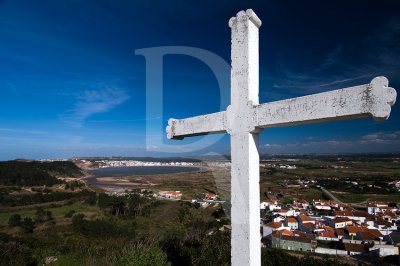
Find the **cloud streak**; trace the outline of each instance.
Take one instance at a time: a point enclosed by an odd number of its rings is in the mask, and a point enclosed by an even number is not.
[[[396,18],[388,20],[383,24],[355,43],[341,44],[328,53],[321,61],[319,66],[312,68],[306,68],[295,72],[284,62],[280,61],[278,65],[280,65],[278,73],[282,74],[273,79],[273,88],[282,89],[281,93],[284,95],[300,96],[305,94],[316,93],[345,86],[353,86],[361,80],[367,80],[379,75],[386,75],[392,79],[397,77],[396,71],[400,66],[400,62],[397,58],[397,49],[400,38],[400,20]]]
[[[86,90],[82,93],[76,96],[76,102],[73,108],[67,111],[60,116],[61,120],[66,123],[74,127],[82,127],[84,124],[86,119],[96,114],[108,112],[117,106],[122,104],[129,99],[129,95],[123,90],[118,88],[112,88],[108,87],[98,90]]]

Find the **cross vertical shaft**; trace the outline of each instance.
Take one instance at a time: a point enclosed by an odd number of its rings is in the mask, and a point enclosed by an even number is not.
[[[243,265],[261,265],[260,232],[259,184],[259,164],[258,141],[258,133],[254,127],[254,106],[258,105],[259,82],[258,51],[258,32],[261,22],[252,11],[240,12],[228,22],[232,32],[231,75],[231,104],[228,108],[228,132],[231,136],[231,211],[232,233],[231,248],[232,265],[236,266]]]
[[[252,10],[241,11],[228,22],[232,33],[231,57],[232,61],[231,78],[231,104],[225,111],[183,119],[169,119],[166,132],[169,139],[181,139],[188,137],[227,132],[231,137],[231,210],[232,232],[231,249],[232,265],[237,266],[247,265],[256,266],[261,265],[260,230],[260,205],[258,136],[262,128],[324,122],[348,119],[371,117],[379,121],[387,119],[396,100],[397,92],[392,88],[388,87],[388,80],[384,77],[376,77],[368,84],[306,96],[263,104],[259,104],[259,65],[258,30],[261,25],[261,21]]]

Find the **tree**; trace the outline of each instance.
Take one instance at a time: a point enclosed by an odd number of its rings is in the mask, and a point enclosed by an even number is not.
[[[28,217],[27,217],[22,221],[21,226],[27,234],[28,233],[32,233],[34,228],[34,223],[32,219]]]
[[[13,214],[15,215],[10,216],[8,223],[10,227],[14,227],[22,225],[21,224],[21,216],[18,214]]]
[[[36,216],[36,221],[39,223],[41,223],[45,221],[46,211],[41,207],[39,208],[38,208],[35,214]]]

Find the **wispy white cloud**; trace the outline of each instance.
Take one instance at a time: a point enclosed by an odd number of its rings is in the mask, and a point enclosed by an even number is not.
[[[0,128],[0,132],[18,133],[26,134],[30,134],[39,135],[47,134],[50,133],[46,131],[42,131],[26,129],[8,128]]]
[[[348,43],[340,44],[331,51],[321,60],[320,64],[313,67],[307,67],[300,70],[295,70],[283,61],[278,62],[280,76],[274,78],[273,87],[278,88],[283,95],[291,94],[295,96],[320,92],[345,86],[352,86],[359,82],[369,82],[374,76],[383,75],[396,78],[400,63],[397,59],[397,50],[392,48],[397,46],[400,39],[400,23],[399,19],[390,19],[375,29],[355,43]]]
[[[100,89],[93,90],[86,90],[80,94],[76,95],[76,102],[73,108],[64,113],[59,117],[65,122],[72,126],[77,127],[82,127],[86,119],[96,114],[109,112],[110,110],[123,103],[129,99],[129,95],[123,89],[115,88],[108,87]]]

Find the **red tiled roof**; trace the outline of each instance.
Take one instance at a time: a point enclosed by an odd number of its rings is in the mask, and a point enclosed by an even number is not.
[[[391,223],[385,220],[381,219],[378,220],[374,222],[379,225],[389,226],[393,225]]]
[[[293,223],[297,223],[297,220],[294,218],[293,217],[289,217],[287,220],[288,222]]]
[[[352,212],[346,211],[342,211],[336,210],[335,213],[336,216],[352,216]]]
[[[355,234],[360,231],[361,231],[361,227],[355,226],[347,226],[347,231],[348,229],[349,234]]]
[[[364,252],[366,251],[364,245],[360,244],[350,243],[344,243],[345,249],[346,251],[355,252]]]
[[[383,236],[379,230],[375,229],[373,229],[363,228],[363,231],[366,232],[367,232],[375,236],[376,238],[383,237]]]
[[[333,228],[329,226],[323,226],[323,228],[327,231],[334,232],[335,231],[334,228]]]
[[[365,241],[370,241],[377,240],[380,238],[371,233],[367,231],[361,231],[363,232],[358,232],[358,234],[364,242]]]
[[[353,214],[353,216],[360,217],[364,217],[366,218],[372,216],[366,212],[360,211],[354,211]]]
[[[310,222],[315,220],[310,217],[306,215],[302,214],[301,214],[298,216],[303,222],[307,221],[311,221]]]
[[[339,218],[334,218],[333,221],[335,223],[339,223],[351,221],[351,220],[345,217],[337,217]]]
[[[315,225],[312,223],[303,223],[302,226],[310,229],[315,229]]]
[[[297,242],[310,243],[311,239],[308,238],[303,236],[293,236],[283,235],[276,231],[277,232],[273,232],[272,235],[273,238],[277,238],[279,239],[293,241]]]
[[[277,231],[282,235],[292,236],[294,234],[292,232],[286,229],[281,230]]]
[[[337,235],[340,236],[345,236],[346,234],[343,228],[338,228],[337,230],[336,228]]]
[[[392,218],[395,218],[397,216],[392,212],[387,210],[387,211],[384,212],[384,215],[388,216]]]
[[[265,226],[273,228],[277,228],[282,227],[282,223],[280,222],[270,222],[270,223],[263,225]]]
[[[335,232],[328,231],[326,232],[319,232],[318,234],[323,237],[336,238],[335,234],[333,233]]]

